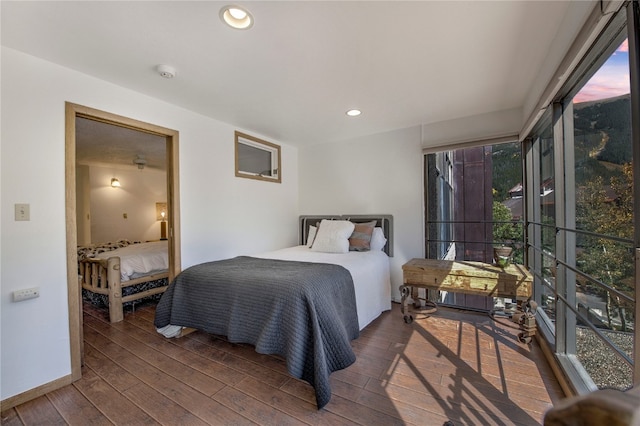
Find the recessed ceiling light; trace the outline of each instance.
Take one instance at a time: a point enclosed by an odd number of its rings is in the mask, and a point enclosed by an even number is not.
[[[226,24],[235,29],[248,29],[252,27],[253,23],[253,17],[246,9],[239,6],[233,5],[228,5],[223,7],[220,11],[220,17]]]
[[[360,110],[356,109],[351,109],[347,111],[346,110],[346,115],[350,116],[351,117],[355,117],[361,115],[362,112]]]

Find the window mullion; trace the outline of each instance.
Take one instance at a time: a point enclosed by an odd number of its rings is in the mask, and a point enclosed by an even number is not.
[[[627,3],[627,25],[629,56],[631,107],[631,136],[633,163],[634,203],[634,227],[635,267],[634,281],[635,285],[635,316],[636,326],[634,330],[634,347],[633,358],[634,362],[633,375],[633,384],[636,386],[640,385],[640,328],[637,323],[640,313],[640,213],[640,159],[640,4],[636,1]]]
[[[574,230],[576,226],[576,208],[575,155],[574,126],[574,113],[573,102],[568,102],[563,107],[564,136],[563,141],[564,164],[563,168],[565,172],[564,177],[564,227]],[[573,268],[563,267],[567,300],[574,309],[566,309],[566,352],[570,354],[576,354],[576,331],[577,319],[574,310],[577,306],[576,283],[576,275],[574,271],[576,267],[576,233],[563,231],[565,250],[563,250],[564,262]]]
[[[540,178],[540,145],[541,139],[538,137],[531,143],[526,155],[527,167],[527,173],[526,180],[531,189],[526,194],[528,200],[527,205],[528,212],[527,213],[528,220],[527,227],[528,236],[531,246],[539,248],[541,245],[541,231],[540,227],[531,223],[541,223],[540,202],[540,189],[541,185]],[[529,257],[528,262],[531,269],[535,271],[542,271],[542,258],[537,250],[528,250]],[[537,278],[535,282],[534,298],[538,305],[542,306],[542,286]]]
[[[565,227],[565,194],[566,190],[564,177],[565,173],[564,138],[565,134],[562,105],[555,102],[552,106],[554,150],[554,184],[555,212],[554,217],[556,229]],[[556,352],[563,354],[570,353],[567,346],[568,334],[571,326],[568,322],[568,309],[561,299],[557,299],[556,308]],[[566,269],[562,264],[556,262],[555,287],[556,292],[571,303],[571,295],[567,292],[566,281]],[[555,239],[555,258],[565,263],[566,246],[565,241],[566,232],[556,232]]]

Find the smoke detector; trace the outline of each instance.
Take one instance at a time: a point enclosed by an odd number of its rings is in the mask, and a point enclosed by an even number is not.
[[[145,166],[147,163],[147,162],[144,157],[145,156],[140,155],[136,155],[138,156],[133,160],[133,163],[137,165],[138,169],[142,170]]]
[[[157,65],[156,69],[160,76],[161,76],[168,79],[174,78],[176,74],[176,69],[168,65]]]

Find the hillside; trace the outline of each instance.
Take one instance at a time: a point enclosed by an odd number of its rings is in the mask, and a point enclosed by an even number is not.
[[[508,191],[516,185],[522,182],[521,149],[519,143],[506,143],[492,146],[492,186],[494,190],[494,200],[499,201],[505,201],[509,196]]]
[[[574,105],[574,121],[576,172],[576,182],[581,184],[597,175],[601,175],[607,180],[612,176],[620,173],[619,168],[604,165],[608,163],[619,166],[632,161],[630,106],[630,95],[621,96],[595,101],[579,103]]]
[[[621,96],[595,101],[574,104],[574,122],[576,173],[576,185],[582,186],[596,176],[602,176],[607,184],[611,177],[621,175],[621,165],[632,161],[630,107],[630,95]],[[520,162],[520,145],[516,143],[495,145],[492,147],[494,200],[502,201],[508,198],[508,190],[522,181]]]

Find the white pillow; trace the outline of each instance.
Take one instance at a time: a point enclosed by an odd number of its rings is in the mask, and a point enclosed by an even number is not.
[[[316,252],[339,253],[349,253],[349,238],[354,230],[355,226],[352,222],[344,220],[329,220],[323,219],[318,227],[315,238],[312,244],[311,250]]]
[[[318,227],[310,225],[309,227],[307,239],[307,247],[311,248],[316,235],[317,229],[317,228]]]
[[[384,235],[383,231],[381,227],[376,227],[373,232],[370,244],[370,251],[376,251],[383,250],[387,240]]]

